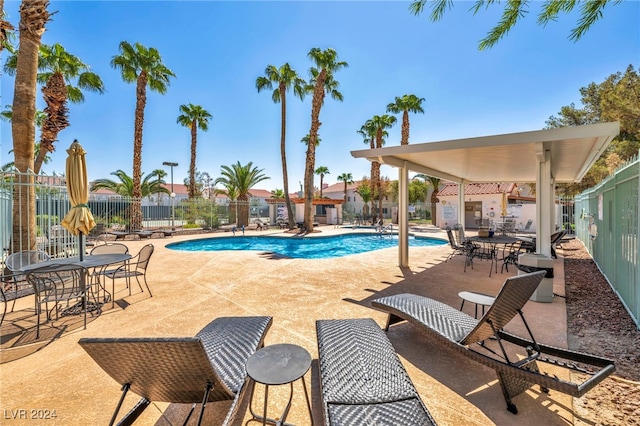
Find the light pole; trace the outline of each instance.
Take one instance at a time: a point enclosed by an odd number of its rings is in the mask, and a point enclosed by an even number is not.
[[[178,163],[172,162],[163,162],[162,164],[165,166],[169,166],[170,168],[171,190],[171,195],[170,193],[171,201],[171,222],[172,230],[175,230],[174,219],[175,219],[174,212],[174,205],[175,195],[173,183],[173,168],[178,166]]]

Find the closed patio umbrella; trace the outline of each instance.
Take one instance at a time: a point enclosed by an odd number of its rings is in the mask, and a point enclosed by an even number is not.
[[[502,193],[501,206],[501,215],[503,218],[507,216],[507,197],[506,192],[503,191]]]
[[[87,235],[95,226],[95,221],[88,205],[88,182],[85,156],[86,152],[78,141],[74,140],[70,147],[67,151],[68,155],[66,162],[66,183],[70,202],[72,207],[64,218],[61,223],[66,229],[74,235],[79,235],[79,251],[80,259],[82,260],[84,252],[82,241],[82,235]]]

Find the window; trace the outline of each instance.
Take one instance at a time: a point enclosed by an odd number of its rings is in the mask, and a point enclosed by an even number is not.
[[[348,203],[349,202],[351,202],[351,198],[349,195],[347,198]]]

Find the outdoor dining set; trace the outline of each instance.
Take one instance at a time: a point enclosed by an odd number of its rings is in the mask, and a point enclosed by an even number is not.
[[[3,285],[1,289],[2,314],[0,325],[4,320],[10,303],[12,312],[18,299],[28,296],[33,296],[35,301],[34,306],[37,318],[36,339],[40,336],[41,315],[45,312],[47,321],[51,320],[54,313],[57,320],[60,316],[83,314],[83,324],[86,329],[87,313],[100,314],[103,304],[110,301],[113,308],[115,303],[115,281],[122,278],[131,296],[131,279],[136,279],[141,292],[144,286],[151,297],[152,295],[146,279],[146,270],[155,246],[147,244],[134,256],[130,255],[128,246],[118,243],[106,243],[92,247],[88,255],[52,259],[46,252],[37,250],[16,252],[6,257],[3,275]],[[110,279],[112,288],[107,289],[107,283]]]

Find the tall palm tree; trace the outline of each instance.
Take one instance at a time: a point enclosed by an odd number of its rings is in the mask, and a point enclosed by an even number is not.
[[[304,180],[304,195],[305,199],[304,208],[304,228],[309,232],[313,231],[313,214],[312,210],[313,194],[313,181],[315,165],[315,154],[317,143],[318,132],[321,124],[319,118],[321,109],[324,102],[325,94],[328,92],[333,99],[343,101],[343,96],[338,90],[339,84],[334,78],[334,73],[348,66],[347,62],[337,60],[337,52],[331,48],[324,50],[317,48],[312,48],[307,56],[313,61],[316,66],[310,69],[311,78],[309,86],[313,86],[313,91],[310,132],[309,133],[310,139],[307,145]]]
[[[50,18],[47,8],[49,4],[49,0],[23,0],[19,9],[20,16],[19,31],[19,46],[14,85],[12,132],[15,166],[19,172],[25,173],[34,168],[35,126],[37,74],[38,68],[38,53],[42,35]],[[20,250],[36,250],[36,241],[35,191],[33,184],[33,176],[19,174],[13,194],[13,220],[12,238],[13,246]]]
[[[337,181],[342,181],[344,184],[344,201],[346,204],[347,200],[347,186],[354,183],[352,175],[352,173],[343,173],[337,177]]]
[[[230,188],[236,190],[237,200],[241,203],[239,215],[239,222],[237,226],[248,225],[249,213],[249,207],[250,189],[260,182],[271,179],[263,174],[264,169],[259,169],[250,162],[243,166],[239,161],[231,166],[221,165],[221,176],[217,178],[214,184],[220,184],[229,190]]]
[[[418,174],[414,177],[420,178],[428,182],[433,186],[433,190],[430,198],[431,208],[431,215],[432,225],[437,226],[436,214],[436,210],[437,206],[435,205],[440,201],[437,197],[439,190],[439,186],[442,179],[422,174]]]
[[[375,149],[376,134],[377,130],[372,120],[370,119],[365,122],[357,132],[363,137],[363,142],[369,145],[370,149]],[[372,189],[376,187],[379,176],[377,174],[380,168],[379,161],[372,160],[370,168],[371,184]],[[385,131],[383,131],[383,137],[385,137],[389,134]]]
[[[84,90],[100,93],[104,93],[104,85],[100,77],[89,70],[89,66],[84,63],[76,56],[66,51],[62,45],[56,43],[52,45],[41,45],[39,49],[38,75],[37,79],[39,83],[43,84],[42,91],[46,106],[44,110],[45,118],[41,126],[40,144],[41,148],[34,164],[34,172],[38,175],[45,156],[55,150],[54,143],[58,138],[58,133],[69,126],[67,101],[74,103],[84,103]],[[17,62],[17,55],[14,54],[8,58],[4,68],[7,74],[14,76]]]
[[[121,196],[134,197],[134,186],[133,179],[122,170],[120,169],[110,174],[117,177],[118,181],[107,179],[99,179],[93,182],[91,186],[91,191],[102,189],[107,189]],[[141,196],[144,197],[154,194],[164,193],[170,195],[170,191],[165,187],[166,183],[155,171],[144,177],[141,183]]]
[[[189,173],[189,185],[188,193],[189,199],[195,198],[197,194],[195,178],[196,162],[197,130],[198,128],[207,132],[209,120],[212,116],[211,114],[200,106],[189,103],[189,104],[179,106],[181,114],[177,117],[177,123],[191,129],[191,151]]]
[[[132,229],[142,229],[142,214],[140,201],[141,193],[142,134],[144,122],[144,112],[147,100],[147,86],[152,90],[164,95],[170,83],[168,78],[176,76],[163,62],[159,52],[154,48],[148,48],[139,43],[133,45],[123,40],[119,45],[120,54],[113,57],[110,63],[112,67],[120,71],[122,79],[127,83],[136,83],[136,102],[134,124],[133,153],[133,195],[135,200],[132,206]]]
[[[164,181],[164,179],[167,175],[167,172],[163,169],[156,169],[151,172],[151,175],[153,175],[157,176],[157,178]],[[157,204],[159,207],[160,203],[160,193],[162,192],[158,192],[157,195]]]
[[[425,113],[421,105],[425,98],[419,98],[412,94],[406,94],[401,97],[396,97],[394,102],[387,105],[387,111],[396,114],[402,112],[401,145],[408,145],[409,141],[409,132],[410,128],[409,119],[409,112],[416,113]]]
[[[265,70],[265,75],[256,79],[256,87],[259,92],[266,89],[273,90],[272,95],[273,103],[281,103],[281,131],[280,146],[283,177],[283,182],[286,206],[288,214],[289,229],[294,229],[296,226],[292,205],[289,194],[288,175],[286,157],[286,93],[290,90],[302,100],[307,92],[307,86],[305,81],[292,69],[287,62],[279,68],[269,64]]]
[[[391,127],[397,122],[396,117],[384,114],[383,116],[375,115],[372,117],[370,125],[375,131],[375,139],[376,143],[375,148],[382,148],[385,142],[385,138],[389,135],[386,129]],[[383,191],[382,181],[380,177],[380,163],[375,162],[375,183],[373,177],[372,178],[373,197],[378,200],[378,217],[382,219],[382,213]]]
[[[319,166],[319,167],[315,169],[315,174],[319,175],[320,177],[320,198],[323,198],[323,179],[325,175],[330,174],[330,173],[329,169],[325,166]]]

